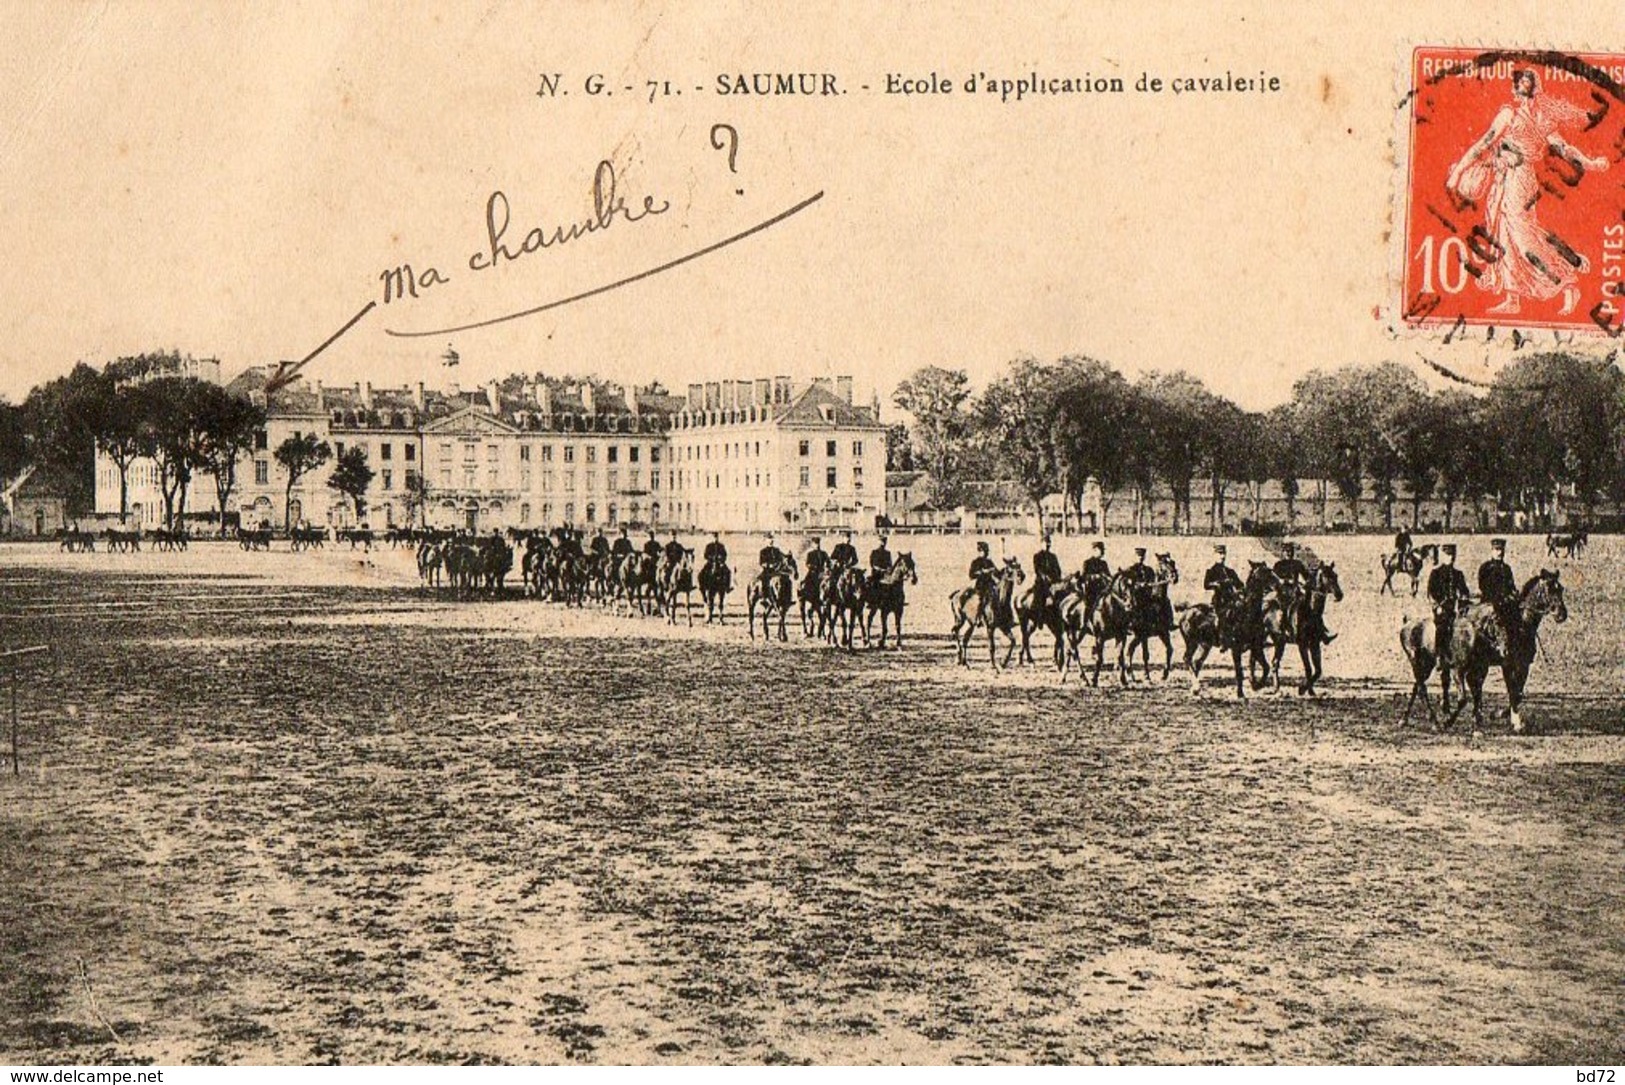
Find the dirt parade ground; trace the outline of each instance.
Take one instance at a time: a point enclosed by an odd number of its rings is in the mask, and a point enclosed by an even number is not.
[[[461,601],[419,588],[410,550],[247,553],[219,542],[176,554],[64,554],[42,544],[0,547],[1,647],[51,645],[19,668],[20,776],[0,776],[0,1062],[1452,1063],[1625,1062],[1625,545],[1603,537],[1561,567],[1569,621],[1544,625],[1524,713],[1529,732],[1510,734],[1499,675],[1492,675],[1485,735],[1397,725],[1409,683],[1396,631],[1424,602],[1378,594],[1380,539],[1308,539],[1318,560],[1335,561],[1347,596],[1330,607],[1324,696],[1307,701],[1287,689],[1238,704],[1215,668],[1198,696],[1178,663],[1170,680],[1090,688],[1040,665],[994,674],[981,639],[968,670],[955,664],[947,600],[974,552],[971,539],[895,539],[918,563],[902,650],[845,652],[803,639],[766,643],[745,636],[736,591],[727,628],[693,627],[521,599]],[[1197,602],[1210,541],[1149,540],[1179,562],[1178,602]],[[1540,539],[1515,537],[1508,557],[1521,578],[1546,559]],[[1232,539],[1232,565],[1268,556],[1262,543]],[[746,576],[759,539],[728,540]],[[1057,546],[1069,572],[1085,557],[1087,539]],[[1485,540],[1461,540],[1470,578]],[[1111,562],[1125,564],[1134,541],[1112,538]],[[1030,568],[1032,539],[1009,544]]]

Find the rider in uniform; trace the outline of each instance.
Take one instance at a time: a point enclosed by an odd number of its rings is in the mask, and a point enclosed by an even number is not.
[[[671,537],[664,549],[664,555],[668,568],[674,568],[682,561],[686,550],[679,540],[677,529],[672,529]]]
[[[1092,544],[1092,554],[1085,562],[1082,569],[1083,576],[1086,582],[1105,582],[1110,580],[1112,576],[1111,568],[1105,557],[1106,548],[1104,542],[1097,541]]]
[[[842,542],[837,544],[830,553],[831,563],[838,569],[856,566],[859,562],[858,552],[852,542],[852,532],[848,529],[844,534]]]
[[[603,534],[602,529],[598,528],[595,532],[590,544],[590,550],[593,557],[601,561],[609,554],[611,549],[609,541]]]
[[[888,537],[884,534],[880,534],[878,544],[869,556],[870,574],[869,582],[872,586],[878,584],[880,580],[892,567],[894,559],[888,547]]]
[[[1480,600],[1492,606],[1505,632],[1509,631],[1516,612],[1518,589],[1513,571],[1505,559],[1506,540],[1501,538],[1491,539],[1492,556],[1481,565],[1478,571],[1478,584]]]
[[[704,557],[707,564],[714,564],[720,566],[725,566],[728,559],[727,549],[721,540],[719,532],[713,532],[711,541],[705,546]]]
[[[807,574],[816,583],[821,582],[822,576],[831,559],[829,555],[822,548],[820,538],[815,536],[812,540],[812,545],[806,555],[805,565]]]
[[[662,555],[662,548],[653,530],[650,530],[648,538],[642,548],[643,554],[657,563]]]
[[[1243,590],[1243,583],[1239,575],[1227,564],[1227,548],[1223,543],[1214,547],[1216,559],[1213,565],[1206,572],[1203,584],[1204,590],[1211,592],[1213,609],[1218,610],[1227,598],[1232,598]]]
[[[1274,565],[1273,570],[1281,585],[1282,598],[1283,632],[1290,638],[1295,638],[1298,603],[1303,589],[1307,586],[1309,571],[1306,565],[1297,556],[1297,544],[1285,541],[1282,545],[1283,555]]]
[[[1408,530],[1402,526],[1396,533],[1394,544],[1394,551],[1397,559],[1403,561],[1408,555],[1414,546],[1412,537]]]
[[[1441,563],[1431,571],[1427,585],[1427,595],[1432,605],[1436,632],[1435,653],[1442,666],[1446,658],[1446,653],[1459,609],[1472,599],[1464,574],[1455,564],[1457,549],[1456,544],[1444,544],[1441,548]]]
[[[978,554],[970,565],[968,575],[977,594],[986,598],[991,596],[998,573],[998,568],[989,555],[989,544],[985,541],[978,541],[977,546]]]
[[[784,558],[784,553],[776,546],[773,535],[769,535],[765,544],[759,552],[759,564],[764,574],[780,566]]]
[[[630,540],[627,527],[622,526],[611,550],[612,557],[617,564],[624,563],[627,556],[635,553],[635,546]]]
[[[1032,566],[1034,575],[1034,605],[1041,611],[1048,606],[1052,589],[1063,580],[1063,573],[1058,557],[1051,548],[1051,536],[1049,532],[1045,532],[1042,537],[1041,549],[1034,554]]]
[[[1136,558],[1135,562],[1120,572],[1131,585],[1140,586],[1149,586],[1155,583],[1158,574],[1146,562],[1148,550],[1143,547],[1136,547],[1134,551]]]

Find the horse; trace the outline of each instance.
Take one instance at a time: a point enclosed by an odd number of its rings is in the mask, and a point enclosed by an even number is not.
[[[881,626],[878,644],[881,649],[885,649],[888,623],[892,625],[895,648],[901,649],[903,616],[906,604],[905,585],[917,585],[918,579],[916,565],[911,552],[901,552],[891,568],[866,587],[864,598],[865,609],[863,623],[866,644],[869,639],[870,627],[876,615],[880,616]]]
[[[1002,632],[1009,642],[1004,664],[1007,669],[1017,644],[1013,600],[1016,586],[1024,581],[1026,575],[1017,561],[1007,558],[1003,566],[996,574],[990,590],[983,590],[974,586],[961,589],[951,594],[949,598],[954,624],[950,635],[956,643],[959,663],[968,668],[967,650],[971,636],[978,626],[986,626],[990,663],[996,671],[1000,666],[995,653],[995,632]]]
[[[643,616],[661,613],[657,576],[657,559],[653,555],[641,552],[628,555],[621,568],[621,586],[629,615],[634,608]]]
[[[1435,621],[1431,617],[1404,624],[1399,640],[1412,669],[1413,685],[1400,726],[1408,723],[1416,698],[1421,697],[1434,729],[1441,729],[1425,686],[1436,665],[1440,672],[1442,708],[1448,715],[1443,728],[1450,727],[1471,695],[1476,735],[1483,727],[1482,701],[1483,685],[1491,667],[1499,664],[1508,696],[1508,714],[1513,732],[1523,732],[1524,724],[1519,709],[1536,650],[1540,622],[1549,614],[1558,624],[1568,620],[1564,591],[1558,571],[1543,571],[1526,582],[1513,605],[1500,616],[1490,604],[1477,604],[1456,620],[1442,661],[1435,656]],[[1462,693],[1454,712],[1450,707],[1450,681],[1453,674]]]
[[[838,567],[832,566],[825,580],[823,598],[825,611],[824,630],[825,638],[829,644],[844,647],[849,651],[855,650],[854,635],[859,629],[865,602],[866,583],[862,571],[855,566],[846,565]],[[866,626],[863,630],[865,645],[869,643]]]
[[[1308,585],[1300,600],[1296,624],[1296,641],[1305,675],[1297,688],[1300,695],[1313,696],[1315,685],[1323,675],[1321,652],[1323,645],[1335,638],[1325,628],[1324,612],[1328,597],[1338,602],[1343,601],[1343,592],[1333,562],[1323,562],[1310,571]],[[1273,666],[1278,680],[1279,668],[1279,653]]]
[[[1393,585],[1393,577],[1401,572],[1410,579],[1411,586],[1410,595],[1415,598],[1420,588],[1422,571],[1425,562],[1429,560],[1436,565],[1439,558],[1439,543],[1427,543],[1402,552],[1387,553],[1381,556],[1380,563],[1385,578],[1379,589],[1379,595],[1385,591],[1393,596],[1398,594]]]
[[[1169,553],[1157,553],[1157,577],[1151,582],[1130,584],[1130,625],[1132,635],[1126,647],[1127,662],[1130,673],[1136,648],[1142,652],[1147,682],[1151,676],[1149,640],[1158,639],[1165,647],[1165,663],[1162,678],[1166,680],[1171,670],[1173,654],[1171,634],[1175,626],[1174,613],[1169,597],[1169,587],[1179,581],[1178,567]]]
[[[441,574],[444,556],[440,545],[434,542],[424,541],[419,548],[416,556],[417,566],[420,578],[426,587],[438,587],[441,582]]]
[[[663,584],[664,600],[669,624],[675,625],[678,595],[683,595],[688,625],[693,626],[693,593],[695,589],[694,566],[694,551],[690,548],[684,548],[681,560],[667,568]]]
[[[1570,533],[1562,534],[1547,534],[1546,543],[1549,558],[1557,558],[1560,550],[1565,558],[1576,559],[1588,544],[1588,531],[1581,529]]]
[[[1058,619],[1065,639],[1060,658],[1061,679],[1064,683],[1068,662],[1076,662],[1081,676],[1083,670],[1079,647],[1084,637],[1088,635],[1099,603],[1111,589],[1113,578],[1109,575],[1086,579],[1080,570],[1067,580],[1066,589],[1057,599]]]
[[[826,636],[826,616],[824,604],[824,581],[832,568],[827,561],[822,568],[808,567],[806,574],[798,583],[797,597],[804,636],[809,638]]]
[[[1191,669],[1192,692],[1200,692],[1200,672],[1210,652],[1215,648],[1232,653],[1237,700],[1245,700],[1242,656],[1247,653],[1255,669],[1262,660],[1266,644],[1264,614],[1266,602],[1279,587],[1279,579],[1266,562],[1251,561],[1248,577],[1240,590],[1220,591],[1213,605],[1202,603],[1187,608],[1178,623],[1185,643],[1185,663]],[[1264,683],[1254,675],[1252,685],[1256,691]]]
[[[794,600],[794,582],[798,575],[798,568],[794,556],[785,555],[782,561],[761,571],[751,582],[747,590],[748,623],[751,639],[755,640],[755,617],[759,606],[762,612],[763,640],[770,640],[769,619],[776,613],[779,620],[779,638],[781,642],[787,640],[786,620]]]
[[[725,620],[726,597],[731,590],[732,572],[725,562],[713,559],[706,562],[699,574],[698,582],[702,597],[705,602],[707,613],[707,625],[714,619],[721,625]]]
[[[1020,634],[1020,651],[1017,661],[1031,664],[1035,663],[1030,647],[1031,636],[1041,627],[1049,630],[1054,638],[1053,658],[1057,670],[1063,670],[1065,663],[1065,632],[1062,621],[1062,602],[1067,595],[1081,588],[1081,580],[1075,572],[1071,577],[1065,578],[1053,584],[1043,585],[1036,577],[1033,584],[1021,592],[1014,603]],[[1046,590],[1042,606],[1037,602],[1041,586]]]

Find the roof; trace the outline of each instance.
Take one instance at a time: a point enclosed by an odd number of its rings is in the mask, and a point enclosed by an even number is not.
[[[778,425],[792,427],[801,426],[825,428],[830,426],[882,430],[887,428],[877,421],[867,408],[854,406],[821,383],[814,383],[802,391],[773,419]]]
[[[29,465],[13,482],[6,492],[9,499],[26,498],[64,498],[73,489],[69,473],[58,467]]]
[[[905,471],[890,471],[886,472],[885,484],[887,488],[896,488],[912,486],[926,475],[926,472],[919,470],[909,470]]]

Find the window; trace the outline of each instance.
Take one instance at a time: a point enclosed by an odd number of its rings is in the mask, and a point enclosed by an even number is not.
[[[528,444],[519,444],[519,460],[523,463],[527,463],[531,461],[531,446]]]
[[[585,475],[585,488],[589,490],[596,490],[598,486],[598,476],[596,470],[588,470]]]
[[[650,486],[651,490],[659,490],[660,478],[658,471],[652,471],[650,478]]]
[[[607,463],[615,465],[618,461],[618,446],[610,445],[607,449]]]
[[[529,469],[522,469],[520,475],[520,489],[528,491],[532,489],[533,477]]]
[[[575,462],[575,447],[572,445],[565,445],[563,448],[563,462],[569,464]]]
[[[493,466],[489,468],[487,475],[487,484],[488,488],[493,490],[498,488],[499,484],[499,472],[498,468]]]
[[[576,476],[574,470],[566,470],[564,473],[564,489],[568,492],[573,492],[576,487]]]
[[[382,489],[386,491],[393,489],[392,475],[392,471],[388,469],[381,470],[381,477]]]
[[[619,474],[617,470],[612,469],[607,472],[607,486],[610,491],[616,491],[618,488],[619,478]]]
[[[265,460],[255,460],[255,484],[266,485],[269,480],[269,463]]]
[[[344,442],[335,442],[335,458],[341,458],[344,454],[345,450],[345,446]]]
[[[585,450],[586,454],[586,462],[590,464],[597,462],[597,446],[593,445],[588,445]]]
[[[441,467],[440,474],[440,483],[443,488],[449,489],[452,485],[452,471],[449,466]]]
[[[837,454],[837,441],[833,439],[826,441],[826,456],[833,459]]]
[[[449,461],[452,457],[452,446],[449,442],[440,444],[440,459],[443,461]]]
[[[473,463],[476,459],[476,446],[474,442],[464,442],[464,453],[463,458],[465,463]]]
[[[629,471],[629,489],[636,490],[640,488],[640,470],[632,467]]]
[[[470,466],[466,466],[463,473],[463,485],[465,489],[474,489],[476,485],[476,472],[474,467]]]
[[[415,462],[416,456],[415,457],[416,447],[411,444],[404,445],[404,458],[407,463]]]
[[[799,442],[799,454],[804,457],[810,455],[810,441],[804,439]]]
[[[854,466],[852,469],[853,489],[863,489],[863,470],[862,466]]]
[[[527,503],[520,506],[520,524],[527,524],[530,522],[531,510],[531,506]]]
[[[380,460],[386,462],[392,461],[393,446],[389,443],[382,443],[380,446]]]
[[[420,486],[418,473],[413,469],[408,469],[405,473],[405,486],[409,491],[417,489]]]
[[[826,469],[826,485],[828,489],[833,489],[837,488],[837,468],[832,466]]]
[[[639,446],[634,445],[629,448],[629,462],[635,464],[639,462]]]
[[[653,464],[659,464],[661,461],[661,451],[659,447],[651,447],[650,452],[650,462]]]
[[[490,463],[496,463],[499,459],[499,446],[494,443],[487,444],[487,461]]]
[[[553,447],[549,444],[545,444],[541,446],[541,460],[545,463],[551,463],[553,459]]]
[[[255,432],[254,449],[257,451],[263,451],[268,449],[268,435],[266,430],[262,429]]]
[[[856,458],[861,458],[863,455],[863,442],[860,440],[855,440],[852,445],[852,455]]]
[[[554,487],[554,472],[550,469],[543,471],[542,478],[542,488],[544,492],[551,492]]]
[[[799,481],[799,486],[804,489],[810,487],[810,468],[805,466],[800,468]]]

